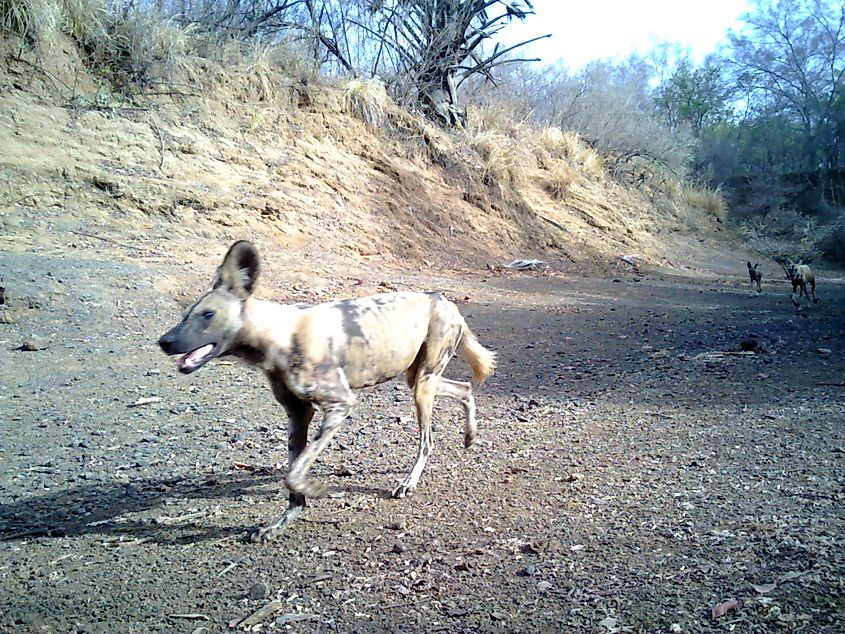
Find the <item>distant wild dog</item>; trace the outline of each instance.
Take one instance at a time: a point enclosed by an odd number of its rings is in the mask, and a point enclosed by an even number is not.
[[[752,265],[748,260],[747,266],[750,278],[752,288],[756,286],[756,290],[759,294],[762,290],[761,288],[762,274],[758,267],[759,267],[759,262]]]
[[[810,297],[807,288],[809,285],[813,302],[818,303],[818,299],[815,295],[816,282],[815,277],[815,273],[809,265],[802,262],[796,263],[790,259],[784,260],[777,260],[784,270],[792,285],[792,293],[791,297],[792,303],[796,306],[800,306],[801,297],[806,297],[809,302]]]
[[[471,366],[474,381],[480,384],[494,372],[496,355],[479,344],[455,305],[438,293],[399,292],[315,305],[284,305],[251,297],[259,274],[259,256],[253,244],[241,240],[232,245],[218,269],[211,288],[188,309],[182,321],[159,339],[160,348],[169,355],[184,354],[175,362],[180,372],[187,374],[195,371],[214,358],[230,354],[264,370],[274,395],[288,414],[289,508],[276,522],[252,532],[251,541],[268,541],[278,536],[303,510],[307,498],[323,495],[327,486],[307,478],[308,470],[339,429],[355,402],[352,390],[385,382],[403,372],[413,390],[419,427],[419,447],[416,462],[407,477],[391,494],[400,499],[416,488],[432,448],[432,409],[435,396],[449,396],[462,402],[464,413],[464,445],[469,448],[476,440],[475,406],[471,383],[446,379],[441,375],[456,352]],[[320,436],[308,445],[308,428],[317,406],[323,413]]]

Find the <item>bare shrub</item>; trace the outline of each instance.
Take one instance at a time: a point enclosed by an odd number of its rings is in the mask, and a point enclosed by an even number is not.
[[[823,257],[829,261],[840,266],[845,265],[845,212],[839,219],[839,220],[831,226],[826,236],[819,241],[819,249]]]
[[[764,215],[752,217],[740,224],[737,230],[740,236],[752,247],[775,258],[788,258],[796,261],[816,259],[836,252],[836,236],[838,228],[842,226],[841,220],[826,224],[813,217],[808,217],[793,209],[787,208],[777,208]]]

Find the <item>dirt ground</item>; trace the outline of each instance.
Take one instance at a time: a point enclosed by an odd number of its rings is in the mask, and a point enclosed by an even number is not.
[[[799,315],[789,303],[787,284],[771,272],[760,296],[750,291],[741,270],[675,278],[655,270],[553,270],[551,275],[398,270],[364,264],[318,274],[320,254],[300,260],[262,244],[267,266],[258,294],[281,301],[311,301],[395,289],[440,288],[457,301],[482,343],[499,352],[500,368],[477,396],[481,441],[464,451],[459,406],[442,398],[435,410],[435,450],[415,495],[394,501],[388,493],[412,466],[417,436],[408,389],[398,380],[362,393],[349,422],[312,472],[332,486],[278,542],[255,545],[242,539],[246,531],[279,515],[285,507],[285,419],[259,373],[236,363],[217,361],[192,376],[181,376],[154,343],[207,284],[226,243],[222,240],[133,249],[77,234],[72,240],[0,252],[0,279],[6,295],[0,310],[0,405],[4,422],[0,430],[0,631],[117,633],[122,632],[323,631],[842,632],[845,622],[844,432],[845,290],[842,280],[819,279],[820,302]],[[733,599],[739,607],[714,620],[711,610]],[[743,340],[759,342],[758,352],[736,355]],[[456,360],[447,374],[465,378],[469,369]]]

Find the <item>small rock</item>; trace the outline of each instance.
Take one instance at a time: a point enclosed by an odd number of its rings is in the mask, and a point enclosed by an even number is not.
[[[549,582],[545,581],[542,581],[537,583],[536,587],[539,592],[546,592],[552,588],[553,584]]]
[[[818,347],[817,352],[820,356],[827,356],[831,355],[832,351],[831,349],[825,348],[819,348]]]
[[[148,369],[146,372],[146,376],[156,376],[160,375],[160,370],[156,369]]]
[[[402,543],[397,541],[393,546],[392,548],[392,552],[396,554],[399,554],[403,553],[407,551],[407,547]]]
[[[537,570],[536,566],[533,564],[529,564],[522,569],[519,573],[520,576],[533,576],[536,574]]]
[[[469,571],[471,567],[469,563],[470,562],[462,561],[453,566],[456,571],[463,571],[461,572]]]
[[[683,631],[681,625],[678,623],[672,623],[670,626],[670,631],[675,634],[679,634]]]
[[[247,595],[249,599],[257,600],[261,599],[265,599],[271,596],[272,592],[272,589],[268,583],[260,581],[253,584],[250,588]]]
[[[386,527],[391,530],[398,530],[396,531],[404,530],[406,526],[406,523],[404,519],[400,519],[389,523]]]
[[[569,474],[564,478],[565,483],[566,482],[575,482],[582,479],[583,475],[576,472],[573,472]]]

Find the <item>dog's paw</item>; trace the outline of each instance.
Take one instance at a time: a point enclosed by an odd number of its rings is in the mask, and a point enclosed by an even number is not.
[[[273,524],[272,526],[262,527],[257,528],[249,534],[249,541],[253,543],[261,543],[274,540],[283,530]]]
[[[470,434],[465,434],[464,439],[464,445],[467,450],[474,445],[477,440],[477,433],[472,433]]]
[[[397,487],[392,491],[391,496],[392,498],[399,499],[403,498],[411,494],[415,487],[403,484]]]
[[[286,481],[286,485],[292,493],[314,498],[324,496],[329,490],[328,486],[318,481],[314,480],[298,478],[292,478],[289,476]]]
[[[306,480],[302,485],[301,490],[297,492],[311,498],[317,498],[325,496],[328,493],[329,487],[321,482],[314,480]]]

